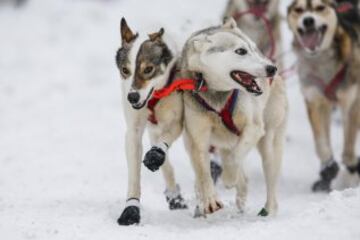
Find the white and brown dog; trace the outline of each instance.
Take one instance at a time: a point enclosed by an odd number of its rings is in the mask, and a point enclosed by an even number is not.
[[[169,204],[169,209],[183,209],[187,207],[180,193],[180,189],[175,180],[174,172],[167,155],[167,151],[174,141],[179,137],[182,132],[183,126],[183,102],[181,93],[175,92],[162,99],[153,97],[156,91],[163,88],[174,80],[176,74],[176,68],[179,54],[174,44],[167,37],[163,29],[148,36],[142,36],[133,32],[129,27],[124,18],[121,22],[121,34],[122,44],[116,55],[116,61],[122,81],[123,108],[127,126],[125,145],[126,154],[128,165],[128,190],[126,207],[118,221],[119,225],[128,225],[135,224],[140,222],[140,210],[139,206],[140,198],[140,174],[142,159],[142,141],[144,130],[148,127],[151,143],[153,147],[145,156],[144,163],[149,169],[153,171],[158,170],[159,165],[163,164],[162,169],[166,185],[166,198]],[[162,164],[153,164],[159,162]]]
[[[313,191],[329,191],[331,187],[331,182],[338,175],[339,167],[335,159],[331,144],[330,134],[332,110],[334,106],[339,106],[342,112],[344,131],[344,146],[342,159],[351,174],[360,173],[360,164],[355,154],[356,139],[360,122],[360,47],[358,41],[359,37],[357,28],[360,22],[359,13],[357,7],[357,0],[294,0],[288,9],[288,23],[295,36],[293,45],[298,58],[298,72],[316,145],[316,151],[321,163],[320,179],[313,186]]]
[[[220,153],[223,163],[223,182],[227,187],[236,189],[236,203],[239,208],[243,209],[247,193],[246,177],[242,167],[242,161],[250,150],[257,146],[262,156],[267,189],[267,200],[265,206],[259,214],[263,216],[275,214],[277,209],[277,202],[276,191],[283,151],[283,145],[287,116],[287,99],[284,84],[281,78],[276,75],[277,69],[272,62],[259,51],[254,42],[241,31],[233,19],[229,19],[224,25],[203,30],[193,34],[184,47],[181,65],[181,70],[184,77],[195,79],[206,84],[208,90],[204,92],[184,92],[185,116],[185,144],[192,161],[196,176],[196,190],[200,205],[205,213],[213,213],[221,208],[222,204],[218,197],[211,177],[208,147],[213,145]]]

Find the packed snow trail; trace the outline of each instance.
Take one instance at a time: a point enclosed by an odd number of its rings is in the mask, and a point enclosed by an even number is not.
[[[317,177],[319,166],[315,153],[312,137],[297,79],[288,79],[288,94],[290,102],[290,116],[282,175],[279,188],[279,216],[266,219],[255,216],[265,203],[265,189],[260,160],[256,152],[252,153],[245,162],[250,183],[247,208],[244,214],[237,213],[234,201],[234,192],[225,190],[219,185],[219,193],[225,204],[225,209],[206,219],[193,219],[194,197],[194,174],[180,139],[171,150],[171,157],[176,170],[176,176],[191,207],[188,211],[169,212],[163,193],[164,184],[160,173],[153,174],[142,168],[142,222],[140,226],[120,227],[115,223],[125,204],[127,180],[127,170],[124,149],[124,137],[125,127],[121,104],[121,81],[115,65],[115,53],[120,44],[119,23],[122,16],[126,17],[130,25],[141,33],[150,23],[154,23],[152,30],[157,30],[161,25],[176,35],[175,39],[181,44],[195,30],[219,23],[226,0],[163,0],[81,1],[31,0],[24,8],[16,10],[2,6],[0,10],[0,150],[0,238],[7,240],[34,239],[75,239],[137,240],[142,239],[245,239],[250,240],[265,239],[298,239],[355,240],[360,239],[360,188],[316,196],[310,192],[310,186]],[[332,136],[337,159],[341,157],[342,133],[340,126],[334,122]],[[284,22],[285,51],[290,49],[291,36]],[[283,13],[288,1],[283,0]],[[147,148],[149,144],[145,138],[144,142]]]

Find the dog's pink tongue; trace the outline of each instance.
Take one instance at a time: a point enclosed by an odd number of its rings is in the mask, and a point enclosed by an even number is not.
[[[319,33],[314,31],[314,32],[309,33],[305,33],[302,37],[302,43],[303,47],[307,48],[313,51],[315,50],[318,45],[320,40],[320,36]]]

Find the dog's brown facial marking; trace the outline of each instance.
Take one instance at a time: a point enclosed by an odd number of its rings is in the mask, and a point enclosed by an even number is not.
[[[129,59],[129,55],[130,49],[122,47],[117,51],[116,58],[116,63],[122,77],[125,79],[129,78],[131,75],[130,63]]]
[[[146,88],[150,82],[152,80],[164,74],[167,68],[168,64],[172,61],[173,57],[172,53],[168,47],[164,42],[162,38],[164,31],[162,28],[159,32],[155,33],[149,35],[149,40],[147,40],[141,45],[136,59],[136,63],[135,78],[133,84],[133,88],[136,90],[140,90]]]
[[[129,57],[130,51],[134,43],[138,37],[138,34],[134,34],[133,32],[128,25],[125,19],[123,17],[120,25],[121,41],[122,39],[121,48],[117,51],[116,56],[116,63],[121,75],[123,79],[128,79],[131,75],[132,74],[130,61]]]
[[[330,47],[335,35],[338,25],[337,16],[333,5],[330,0],[295,0],[288,9],[288,22],[296,37],[296,39],[307,52],[314,53],[321,51]]]

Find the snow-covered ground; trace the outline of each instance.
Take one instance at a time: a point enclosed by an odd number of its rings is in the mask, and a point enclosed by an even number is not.
[[[324,195],[315,195],[310,192],[310,186],[317,177],[319,164],[315,155],[313,141],[302,98],[296,78],[288,79],[288,93],[291,107],[288,136],[279,193],[280,210],[277,217],[266,219],[255,216],[265,202],[265,189],[260,160],[257,153],[252,153],[246,162],[250,184],[247,211],[243,214],[237,213],[232,193],[219,186],[219,193],[226,206],[224,210],[206,219],[192,219],[193,209],[180,212],[169,212],[163,195],[164,185],[160,173],[153,174],[143,169],[142,194],[142,225],[133,227],[120,227],[115,223],[125,205],[127,172],[124,150],[124,136],[125,126],[121,108],[121,96],[119,75],[114,62],[115,52],[120,43],[119,24],[121,16],[126,16],[130,25],[141,31],[147,25],[163,26],[177,35],[176,39],[181,43],[194,31],[219,22],[226,0],[127,0],[111,1],[32,0],[24,9],[15,10],[9,7],[0,6],[0,200],[0,240],[37,239],[85,240],[94,239],[137,239],[248,239],[298,239],[355,240],[360,239],[360,189],[356,188]],[[171,151],[177,177],[185,196],[193,208],[194,200],[193,185],[194,175],[180,140]],[[340,159],[342,142],[341,128],[334,122],[332,134],[336,157]],[[290,35],[284,22],[285,50],[289,48]],[[282,0],[283,13],[289,0]]]

